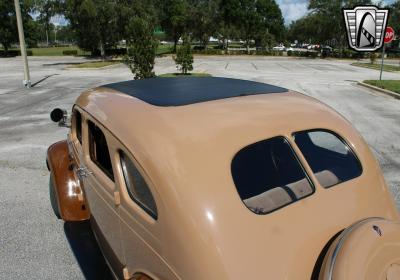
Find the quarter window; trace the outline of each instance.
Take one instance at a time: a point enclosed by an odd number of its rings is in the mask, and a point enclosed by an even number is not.
[[[76,136],[79,142],[82,144],[82,120],[81,113],[79,111],[75,110],[75,130]]]
[[[255,143],[244,148],[237,153],[233,159],[231,169],[234,182],[240,197],[246,206],[252,211],[257,214],[266,214],[303,198],[313,193],[314,188],[311,183],[288,142],[284,137],[277,137]]]
[[[88,120],[89,136],[89,146],[90,158],[110,179],[114,181],[114,177],[112,167],[109,151],[106,139],[104,134],[100,128],[92,122]]]
[[[138,170],[132,160],[121,151],[120,154],[121,164],[126,186],[131,199],[135,201],[140,207],[155,219],[157,219],[157,208],[152,194],[148,186],[143,177]]]
[[[318,180],[321,186],[327,188],[360,176],[362,172],[361,164],[349,146],[345,142],[345,141],[335,134],[331,132],[323,130],[313,130],[311,131],[306,131],[298,132],[294,134],[295,141],[311,168],[315,176]]]

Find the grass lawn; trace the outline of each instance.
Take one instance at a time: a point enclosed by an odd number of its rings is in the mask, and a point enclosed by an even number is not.
[[[361,67],[372,69],[379,70],[381,69],[381,65],[379,64],[364,63],[356,62],[357,63],[353,63],[350,65]],[[400,66],[384,64],[383,66],[383,70],[386,71],[391,72],[400,71]]]
[[[173,47],[173,45],[168,45],[170,44],[163,45],[159,44],[156,51],[156,55],[159,55],[172,53]]]
[[[189,73],[185,75],[181,73],[169,73],[158,75],[158,77],[166,78],[173,77],[210,77],[211,75],[207,73],[199,73],[193,72],[195,73]]]
[[[119,64],[123,61],[117,60],[113,60],[111,61],[104,61],[88,62],[77,64],[75,64],[68,67],[70,68],[99,68],[112,65]]]
[[[381,80],[383,81],[375,80],[366,80],[362,82],[381,88],[384,89],[385,89],[398,93],[400,93],[400,80]]]
[[[35,48],[31,48],[28,50],[32,50],[33,54],[33,56],[63,56],[63,51],[68,50],[76,50],[78,51],[78,55],[90,55],[90,52],[86,52],[82,50],[75,46],[71,46],[69,47],[51,47]]]

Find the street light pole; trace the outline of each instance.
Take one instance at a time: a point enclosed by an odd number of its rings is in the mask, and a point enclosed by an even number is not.
[[[31,86],[30,76],[28,63],[26,50],[24,33],[23,28],[21,13],[19,0],[14,0],[16,14],[18,30],[20,46],[21,55],[23,59],[24,65],[24,77],[23,84],[28,88],[32,87]]]

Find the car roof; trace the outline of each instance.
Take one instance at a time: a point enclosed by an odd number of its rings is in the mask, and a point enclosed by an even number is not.
[[[139,80],[133,80],[103,85],[102,87],[113,89],[120,92],[137,98],[150,104],[158,106],[179,106],[227,98],[251,95],[288,92],[288,90],[284,88],[268,84],[245,80],[227,78],[211,77],[177,77],[175,78],[155,78]]]

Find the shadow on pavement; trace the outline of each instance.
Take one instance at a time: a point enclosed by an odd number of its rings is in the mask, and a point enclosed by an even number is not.
[[[31,85],[31,87],[33,87],[37,85],[43,81],[53,76],[59,75],[61,74],[51,74],[53,75],[48,75],[36,82]]]
[[[64,225],[64,230],[68,241],[78,263],[84,275],[85,279],[92,280],[92,279],[101,280],[106,280],[113,279],[110,271],[100,250],[90,226],[90,222],[66,222]]]

